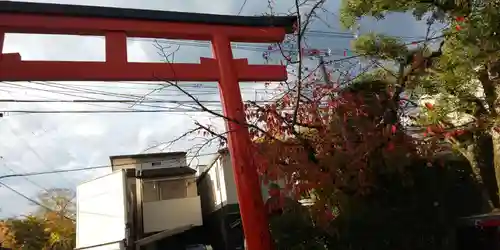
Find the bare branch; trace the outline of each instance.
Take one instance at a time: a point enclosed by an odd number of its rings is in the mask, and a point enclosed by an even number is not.
[[[196,132],[197,132],[202,129],[201,127],[197,127],[190,130],[175,138],[174,139],[167,142],[159,143],[153,146],[151,146],[143,150],[143,152],[145,152],[154,148],[156,148],[163,145],[163,146],[167,147],[171,146],[175,143],[181,140],[187,136]]]
[[[196,97],[185,90],[177,84],[170,81],[167,81],[170,85],[175,87],[184,94],[190,98],[200,107],[201,111],[206,112],[217,117],[222,118],[227,121],[235,123],[239,125],[241,125],[248,128],[252,128],[260,132],[268,137],[272,139],[279,140],[273,136],[266,131],[259,127],[253,124],[250,124],[245,122],[243,123],[232,118],[219,113],[207,108],[207,107],[200,102]]]
[[[213,130],[206,126],[201,124],[198,122],[194,123],[200,128],[203,129],[210,134],[215,137],[217,137],[227,143],[227,138],[222,135],[227,133],[227,132],[220,134],[217,133],[213,131]]]

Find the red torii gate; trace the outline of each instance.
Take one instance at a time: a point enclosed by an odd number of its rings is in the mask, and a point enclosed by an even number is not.
[[[5,33],[56,34],[105,36],[106,45],[105,50],[106,62],[22,61],[19,53],[6,54],[0,53],[0,81],[156,81],[160,80],[183,81],[218,81],[224,114],[236,122],[225,122],[229,133],[229,148],[234,170],[242,222],[248,249],[253,250],[270,250],[270,239],[267,220],[263,207],[259,179],[253,164],[249,135],[246,127],[241,125],[246,120],[238,81],[279,81],[286,80],[287,74],[285,66],[275,65],[248,65],[247,59],[233,59],[230,42],[243,42],[270,43],[282,41],[287,31],[291,33],[296,17],[245,17],[131,9],[69,5],[11,2],[2,1],[0,5],[0,51],[2,51]],[[183,39],[211,41],[215,58],[201,58],[199,64],[189,63],[132,63],[127,61],[126,37]]]

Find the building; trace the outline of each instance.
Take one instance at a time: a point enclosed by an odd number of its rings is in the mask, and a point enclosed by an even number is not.
[[[200,195],[204,226],[207,233],[211,234],[210,241],[207,242],[212,245],[215,250],[227,250],[244,249],[243,231],[242,229],[238,203],[238,198],[234,178],[234,174],[228,149],[222,149],[210,163],[204,166],[197,180],[198,191]],[[263,199],[267,201],[268,195],[268,189],[267,185],[261,185],[261,191]]]
[[[82,184],[77,187],[77,249],[112,250],[133,249],[138,250],[145,249],[149,250],[162,249],[186,249],[191,246],[203,243],[201,202],[196,183],[196,171],[187,166],[186,156],[185,152],[129,155],[114,156],[110,157],[112,173]]]

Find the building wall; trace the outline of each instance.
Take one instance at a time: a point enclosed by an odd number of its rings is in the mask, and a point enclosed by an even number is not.
[[[221,164],[222,164],[221,168],[224,172],[225,179],[224,179],[227,192],[227,204],[238,204],[238,199],[236,187],[236,184],[234,180],[234,173],[230,156],[227,150],[221,154]],[[268,197],[268,189],[269,191],[268,185],[261,183],[261,195],[265,201]],[[282,187],[285,185],[284,181],[276,181]]]
[[[198,226],[202,225],[202,218],[200,198],[197,196],[187,198],[163,200],[143,203],[144,232],[146,233],[159,232],[165,230],[172,230],[180,227],[192,225],[194,226]]]
[[[221,155],[221,161],[220,159],[221,167],[222,171],[223,169],[224,175],[224,180],[227,197],[227,203],[230,204],[236,204],[238,203],[238,199],[235,181],[234,180],[234,174],[229,153],[225,152]]]
[[[217,156],[212,163],[204,167],[205,172],[199,176],[198,183],[198,190],[202,202],[203,220],[203,226],[209,234],[209,242],[215,250],[240,249],[244,249],[243,230],[241,224],[241,218],[239,213],[238,198],[231,159],[228,151],[222,151]],[[261,185],[262,198],[267,201],[268,195],[268,185]],[[282,182],[278,182],[279,186],[284,186]]]
[[[126,226],[128,221],[126,202],[126,192],[124,184],[125,177],[125,173],[121,171],[115,171],[115,172],[81,184],[77,186],[76,209],[76,247],[78,248],[123,241],[127,236],[126,232],[127,230]],[[113,244],[99,248],[101,249],[112,250]]]
[[[202,224],[200,197],[198,195],[196,183],[194,174],[188,176],[164,178],[147,179],[143,183],[143,216],[144,232],[146,233],[163,231],[189,225],[198,226]]]
[[[208,214],[220,208],[222,204],[227,204],[227,189],[225,184],[226,180],[225,179],[226,177],[223,168],[223,160],[219,154],[214,161],[212,165],[208,166],[206,171],[198,184],[198,188],[201,199],[202,209],[205,214]]]
[[[133,201],[135,196],[142,204],[142,223],[143,227],[144,233],[152,233],[190,225],[198,226],[202,224],[200,200],[197,189],[195,174],[190,175],[182,175],[142,179],[140,183],[142,192],[140,196],[136,195],[136,178],[132,177],[128,178],[127,183],[129,191],[128,195],[131,211],[137,211]],[[187,162],[185,154],[154,155],[126,156],[111,157],[111,162],[113,170],[122,169],[135,169],[140,170],[177,168],[182,167],[187,167]],[[137,217],[130,212],[129,216],[133,221]]]
[[[157,157],[151,156],[153,157],[141,158],[140,159],[129,157],[121,158],[117,158],[112,160],[111,165],[113,166],[113,170],[134,168],[141,169],[157,168],[180,167],[187,167],[187,161],[185,155],[168,155],[170,156]]]
[[[170,199],[181,198],[194,197],[198,195],[198,193],[194,175],[189,175],[189,176],[165,178],[158,178],[145,180],[143,184],[143,198],[144,202],[152,201],[162,199]]]
[[[217,158],[212,165],[208,165],[205,169],[208,169],[197,185],[202,201],[202,208],[204,213],[208,214],[213,212],[221,207],[221,205],[238,204],[238,198],[235,181],[234,180],[234,173],[231,162],[231,159],[228,151],[222,151],[217,157]],[[264,200],[268,199],[268,186],[263,184],[261,186],[261,193]],[[278,181],[279,186],[284,186],[284,181]]]

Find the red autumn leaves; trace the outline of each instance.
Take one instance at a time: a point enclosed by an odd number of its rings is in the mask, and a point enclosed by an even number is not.
[[[423,133],[424,136],[441,135],[442,135],[446,138],[454,137],[463,135],[466,131],[462,129],[458,129],[450,131],[445,129],[441,124],[435,124],[427,127],[426,132]],[[427,109],[431,111],[435,109],[434,105],[432,103],[426,102],[424,105]]]
[[[454,137],[459,136],[465,134],[466,131],[462,129],[459,129],[448,131],[445,130],[442,125],[438,124],[434,125],[432,125],[428,126],[426,132],[424,132],[424,136],[441,135],[442,135],[446,138]]]
[[[461,16],[457,16],[459,17],[456,17],[456,21],[459,23],[462,23],[466,21],[465,17]],[[457,31],[459,31],[463,28],[459,25],[461,24],[457,24],[455,28],[456,28]]]
[[[387,104],[391,95],[378,88],[378,82],[370,83],[357,90],[348,90],[342,91],[338,86],[325,86],[313,88],[311,101],[301,103],[297,108],[296,121],[300,126],[291,127],[295,108],[295,99],[292,94],[285,94],[276,105],[264,106],[245,110],[252,119],[263,121],[267,133],[251,133],[255,142],[258,169],[264,183],[268,181],[283,180],[283,191],[298,200],[309,191],[325,189],[332,190],[348,190],[343,192],[355,192],[361,194],[368,193],[375,178],[372,172],[367,170],[370,166],[370,159],[375,154],[391,160],[394,156],[406,157],[407,152],[411,152],[413,145],[411,138],[401,131],[397,121],[387,126],[381,126],[380,122],[386,111],[391,105]],[[272,211],[279,206],[279,199],[273,199],[277,204],[268,203],[268,208]],[[327,221],[333,218],[332,209],[327,209],[325,216]],[[271,190],[269,196],[274,197],[279,196],[279,190]],[[300,132],[300,138],[289,131],[295,128]],[[319,214],[323,214],[325,207],[315,207]],[[380,152],[381,147],[385,152]]]
[[[434,105],[430,103],[426,102],[428,103],[425,103],[425,107],[429,110],[433,110],[434,109]]]

